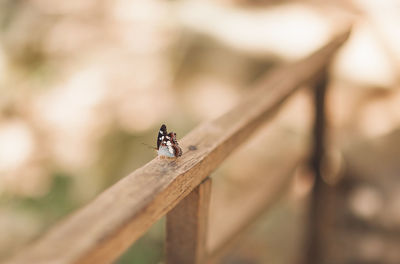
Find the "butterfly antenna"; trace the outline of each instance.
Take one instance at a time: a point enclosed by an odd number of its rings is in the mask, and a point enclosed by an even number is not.
[[[142,142],[141,144],[142,144],[152,149],[156,150],[158,149],[154,147]]]

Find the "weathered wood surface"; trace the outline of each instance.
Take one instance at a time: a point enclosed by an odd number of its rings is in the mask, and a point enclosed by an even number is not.
[[[174,208],[167,214],[166,255],[166,263],[171,264],[179,263],[186,264],[202,264],[206,257],[206,239],[208,223],[208,217],[211,189],[211,178],[207,178],[188,195]]]
[[[189,193],[216,168],[234,150],[243,142],[262,124],[273,116],[282,104],[297,88],[315,78],[329,61],[340,46],[347,39],[349,31],[338,35],[327,45],[308,57],[298,62],[278,69],[270,73],[258,83],[254,89],[241,102],[238,106],[219,118],[211,122],[201,124],[180,141],[184,153],[182,157],[171,161],[156,158],[119,181],[101,194],[89,204],[76,212],[57,225],[39,240],[5,263],[110,263],[136,240],[154,223],[164,215]]]

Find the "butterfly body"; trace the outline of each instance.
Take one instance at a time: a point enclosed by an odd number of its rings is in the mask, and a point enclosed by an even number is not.
[[[182,149],[180,148],[176,138],[176,133],[172,132],[168,133],[165,125],[163,124],[160,129],[157,139],[157,146],[158,156],[164,157],[178,157],[182,155]]]

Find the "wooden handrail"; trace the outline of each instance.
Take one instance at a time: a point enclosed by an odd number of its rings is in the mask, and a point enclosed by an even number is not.
[[[313,80],[325,67],[330,61],[335,52],[348,37],[349,30],[336,36],[331,42],[308,57],[293,64],[281,67],[262,78],[242,101],[233,109],[216,120],[201,124],[187,135],[180,141],[184,153],[182,157],[175,160],[164,160],[156,158],[124,178],[106,190],[91,202],[55,226],[39,240],[5,263],[110,263],[115,259],[147,230],[153,224],[173,208],[223,162],[225,158],[251,135],[262,124],[273,116],[284,102],[291,95],[302,85]]]

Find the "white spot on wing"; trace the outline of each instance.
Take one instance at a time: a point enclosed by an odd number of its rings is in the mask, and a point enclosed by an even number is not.
[[[170,158],[175,157],[173,150],[172,151],[171,153],[170,149],[166,146],[160,146],[159,150],[158,151],[158,156],[170,157],[172,157]]]
[[[169,152],[173,154],[174,152],[172,146],[169,145],[168,148]]]

